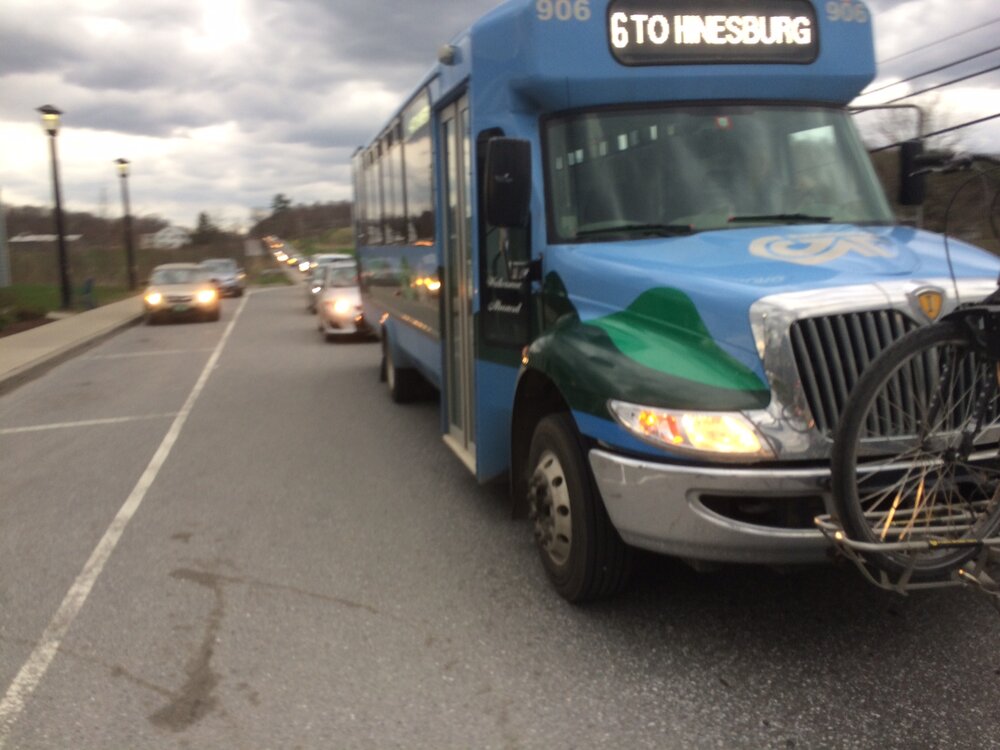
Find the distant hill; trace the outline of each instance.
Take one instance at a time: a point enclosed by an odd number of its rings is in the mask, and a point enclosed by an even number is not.
[[[321,203],[284,207],[271,213],[271,215],[255,224],[249,231],[250,236],[257,238],[273,235],[292,241],[317,237],[339,229],[350,228],[352,219],[352,204],[349,200],[339,202]]]
[[[64,226],[66,235],[81,235],[75,242],[75,246],[86,248],[117,246],[122,242],[123,230],[121,216],[113,219],[102,218],[86,212],[64,212]],[[20,206],[4,206],[7,236],[11,238],[21,235],[50,235],[54,233],[53,212],[52,207]],[[137,236],[141,234],[154,233],[170,224],[156,216],[145,217],[133,217],[133,230]]]

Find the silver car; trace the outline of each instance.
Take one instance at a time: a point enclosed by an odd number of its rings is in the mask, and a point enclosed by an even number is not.
[[[328,342],[340,337],[355,334],[369,336],[372,332],[362,313],[362,304],[360,290],[358,284],[358,271],[355,263],[338,262],[320,265],[316,268],[315,285],[318,289],[316,299],[317,327],[324,335]]]
[[[325,253],[312,256],[310,267],[306,272],[305,289],[308,313],[316,314],[316,299],[321,289],[322,267],[329,264],[347,264],[352,266],[356,263],[354,256],[343,253]]]
[[[325,272],[325,265],[317,265],[307,272],[305,279],[305,290],[307,305],[307,311],[312,314],[316,314],[316,303],[318,295],[322,289],[322,285]]]
[[[239,267],[235,260],[227,258],[204,259],[199,265],[206,270],[216,285],[220,295],[224,295],[240,297],[244,294],[246,276],[243,269]]]
[[[143,296],[143,302],[147,325],[152,325],[164,320],[171,320],[181,318],[197,318],[217,322],[220,318],[219,292],[205,270],[198,265],[191,263],[172,263],[160,265],[154,268]]]

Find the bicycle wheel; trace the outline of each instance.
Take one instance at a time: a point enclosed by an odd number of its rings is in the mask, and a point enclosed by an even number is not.
[[[896,577],[909,573],[912,582],[943,580],[978,551],[973,541],[993,535],[1000,524],[1000,410],[998,402],[998,363],[977,352],[969,330],[955,322],[944,322],[913,331],[890,346],[863,372],[848,399],[834,437],[831,469],[834,509],[850,540],[878,544],[917,542],[908,549],[891,548],[860,552],[869,563]]]

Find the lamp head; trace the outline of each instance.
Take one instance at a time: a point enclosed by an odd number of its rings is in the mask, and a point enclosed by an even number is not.
[[[52,105],[44,105],[36,109],[41,113],[42,119],[42,127],[50,136],[54,136],[58,133],[60,122],[61,111]]]

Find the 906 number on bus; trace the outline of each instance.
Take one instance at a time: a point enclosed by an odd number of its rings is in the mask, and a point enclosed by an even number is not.
[[[582,22],[589,20],[591,16],[590,0],[536,0],[536,11],[538,19],[542,21],[556,20],[561,21],[569,21],[574,20]]]

